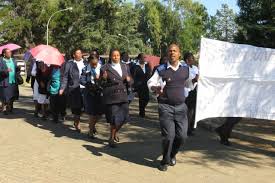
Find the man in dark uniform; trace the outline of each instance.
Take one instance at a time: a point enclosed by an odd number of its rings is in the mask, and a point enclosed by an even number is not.
[[[229,146],[231,145],[230,141],[227,139],[229,139],[234,126],[241,121],[242,118],[240,117],[226,117],[225,120],[225,122],[219,127],[215,129],[215,132],[219,135],[220,139],[220,143],[224,145]]]
[[[104,65],[105,64],[105,60],[104,59],[100,57],[99,53],[99,49],[97,48],[96,48],[91,51],[89,56],[91,57],[94,56],[98,59],[100,65]]]
[[[160,65],[157,70],[147,83],[149,90],[153,92],[158,95],[158,99],[159,107],[158,106],[160,124],[162,136],[163,158],[160,164],[159,170],[163,171],[167,171],[169,165],[172,166],[176,165],[176,155],[178,152],[180,147],[184,142],[187,137],[188,120],[187,119],[187,107],[185,103],[185,87],[192,89],[193,85],[191,78],[189,76],[189,69],[187,65],[179,63],[180,57],[180,50],[177,44],[173,44],[169,46],[168,51],[169,62],[166,64]]]
[[[142,53],[140,53],[137,58],[138,58],[138,62],[136,64],[133,68],[133,74],[134,84],[133,86],[135,91],[137,91],[139,99],[139,116],[143,118],[145,117],[145,108],[147,105],[149,101],[149,91],[147,85],[147,81],[150,79],[151,75],[151,70],[149,66],[150,65],[146,63],[144,59],[144,54]]]

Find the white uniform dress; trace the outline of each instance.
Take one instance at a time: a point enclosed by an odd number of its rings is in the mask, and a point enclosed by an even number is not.
[[[34,85],[33,88],[34,92],[33,90],[33,100],[35,100],[40,104],[49,104],[49,98],[48,100],[47,95],[43,94],[40,94],[38,90],[39,85],[38,84],[37,80],[35,79]],[[31,75],[35,77],[37,72],[37,67],[36,63],[34,63],[32,68]]]

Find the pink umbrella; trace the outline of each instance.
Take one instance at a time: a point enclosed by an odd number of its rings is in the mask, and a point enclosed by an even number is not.
[[[56,65],[61,66],[64,62],[64,58],[62,54],[56,48],[46,45],[40,45],[31,49],[30,52],[35,59],[41,61],[42,61],[46,64],[51,65]]]
[[[5,49],[10,49],[12,51],[16,50],[21,48],[21,46],[11,43],[4,45],[0,47],[0,53],[2,53],[2,50]]]

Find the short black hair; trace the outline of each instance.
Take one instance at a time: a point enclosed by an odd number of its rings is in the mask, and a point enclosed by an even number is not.
[[[2,51],[2,52],[1,56],[4,57],[6,52],[8,49],[9,48],[4,48]]]
[[[123,52],[122,51],[121,56],[127,55],[125,54],[129,55],[128,52]]]
[[[93,60],[98,60],[98,58],[94,55],[92,55],[87,58],[88,62],[92,61]]]
[[[91,50],[90,53],[91,55],[92,52],[96,52],[97,55],[99,55],[99,49],[97,48],[95,48]]]
[[[82,49],[80,48],[77,48],[73,49],[71,53],[71,57],[73,58],[73,56],[79,49],[82,53]]]
[[[193,57],[194,59],[194,55],[190,52],[188,52],[184,54],[184,61],[187,61],[188,58]]]
[[[139,53],[137,57],[137,59],[140,59],[143,55],[144,57],[144,53]]]

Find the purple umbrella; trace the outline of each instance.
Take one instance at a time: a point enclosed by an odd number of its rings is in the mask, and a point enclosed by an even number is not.
[[[2,53],[2,50],[6,48],[6,49],[10,49],[12,51],[16,50],[21,48],[21,46],[11,43],[4,45],[0,47],[0,53]]]

